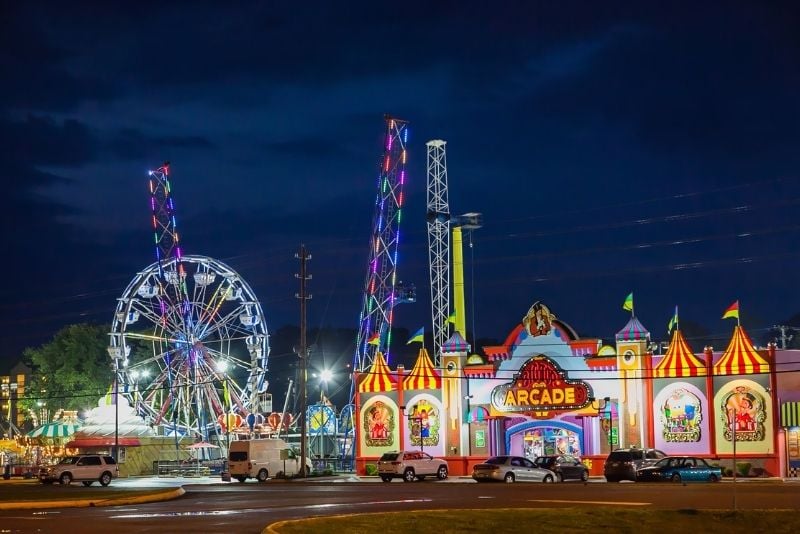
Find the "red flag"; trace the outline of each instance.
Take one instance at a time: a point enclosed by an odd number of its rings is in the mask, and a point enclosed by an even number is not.
[[[739,319],[739,301],[737,300],[726,309],[722,317],[724,319],[731,318],[735,318]]]

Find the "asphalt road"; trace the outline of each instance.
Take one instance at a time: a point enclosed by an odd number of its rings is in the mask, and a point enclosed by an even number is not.
[[[2,532],[164,533],[197,531],[203,534],[221,532],[258,533],[267,525],[278,520],[351,513],[424,509],[475,509],[509,507],[546,507],[607,506],[672,509],[720,509],[733,507],[734,485],[730,483],[673,485],[669,484],[613,484],[601,483],[527,484],[477,484],[471,481],[454,479],[444,482],[382,483],[378,482],[295,482],[271,481],[264,484],[187,484],[185,496],[172,501],[132,506],[12,511],[0,512],[0,528]],[[800,509],[800,484],[773,482],[738,483],[735,488],[738,509]]]

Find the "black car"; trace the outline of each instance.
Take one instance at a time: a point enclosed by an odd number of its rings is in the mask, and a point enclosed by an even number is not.
[[[558,482],[572,479],[577,480],[587,481],[589,477],[589,469],[576,457],[569,455],[555,455],[551,456],[542,456],[538,457],[534,460],[534,464],[538,467],[547,469],[556,473]]]
[[[604,467],[604,476],[608,482],[618,482],[622,480],[636,481],[636,475],[638,470],[644,467],[650,466],[667,455],[660,450],[649,448],[628,448],[626,449],[618,449],[610,453],[605,462]]]

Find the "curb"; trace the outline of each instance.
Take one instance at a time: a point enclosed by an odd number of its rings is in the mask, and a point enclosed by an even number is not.
[[[139,504],[171,500],[184,495],[185,491],[182,487],[163,492],[138,496],[125,496],[108,499],[92,500],[94,499],[79,499],[55,501],[31,501],[9,502],[0,503],[0,510],[15,510],[38,509],[63,508],[97,507]]]

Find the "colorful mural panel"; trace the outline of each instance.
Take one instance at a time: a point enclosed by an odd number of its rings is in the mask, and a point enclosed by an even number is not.
[[[731,442],[735,436],[736,441],[763,441],[765,437],[765,422],[767,417],[765,400],[759,393],[746,386],[737,386],[722,399],[720,415],[724,429],[724,439]]]
[[[441,400],[428,393],[421,393],[408,399],[405,409],[405,428],[404,432],[405,446],[412,448],[419,448],[433,455],[444,454],[444,449],[446,416]]]
[[[674,389],[658,411],[662,424],[662,436],[666,442],[699,442],[701,438],[701,424],[703,420],[703,413],[701,401],[696,395],[682,388]]]
[[[430,447],[439,445],[440,433],[441,412],[432,397],[428,398],[422,397],[415,403],[410,406],[409,410],[410,442],[412,446],[425,446]]]
[[[394,436],[396,424],[394,410],[382,400],[377,400],[363,410],[362,414],[363,430],[365,438],[365,444],[369,447],[390,447],[394,445]]]
[[[721,385],[715,395],[714,400],[716,427],[716,449],[718,454],[729,454],[733,453],[734,430],[737,452],[741,454],[751,453],[770,454],[776,451],[772,405],[769,395],[763,386],[754,380],[746,379],[736,379]]]
[[[702,389],[705,385],[704,379],[689,378],[685,381],[669,382],[658,382],[665,385],[656,394],[653,400],[654,420],[654,447],[668,454],[711,454],[712,438],[710,433],[711,415],[711,406]]]

